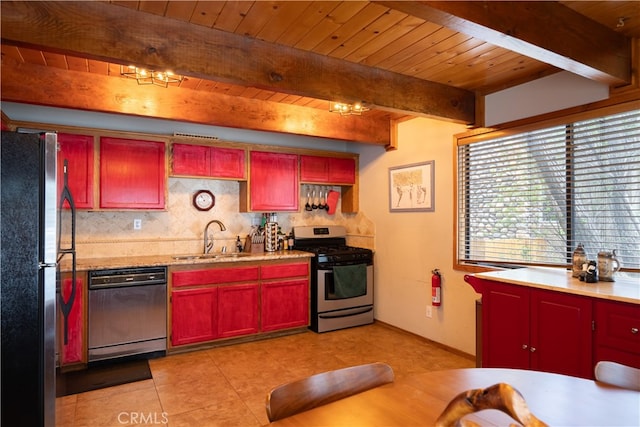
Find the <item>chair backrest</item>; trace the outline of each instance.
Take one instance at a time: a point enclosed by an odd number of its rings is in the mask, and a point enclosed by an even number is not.
[[[274,421],[350,396],[393,381],[395,376],[392,369],[389,365],[382,363],[371,363],[325,372],[279,386],[270,391],[267,396],[266,403],[267,414],[270,421]]]
[[[596,380],[602,382],[624,388],[634,390],[640,391],[640,369],[609,361],[601,361],[596,364],[595,371],[595,376]]]

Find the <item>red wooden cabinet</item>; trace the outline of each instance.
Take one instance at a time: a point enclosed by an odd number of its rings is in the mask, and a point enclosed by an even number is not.
[[[245,154],[245,150],[232,148],[218,147],[211,147],[198,145],[174,143],[172,146],[172,175],[195,176],[235,179],[246,179]]]
[[[61,310],[61,305],[57,302],[57,340],[59,348],[59,360],[61,366],[77,363],[83,363],[86,359],[86,344],[84,340],[84,296],[83,281],[82,277],[76,277],[76,289],[73,302],[67,318],[67,344],[64,343],[64,317]],[[65,302],[68,302],[72,291],[72,283],[73,281],[71,277],[64,277],[61,282],[60,293]]]
[[[58,199],[60,198],[61,193],[64,182],[64,160],[67,159],[68,169],[68,185],[77,209],[94,209],[94,136],[58,133],[57,175]],[[64,204],[63,208],[69,208],[68,202]]]
[[[355,158],[340,158],[316,156],[300,155],[300,178],[302,182],[322,183],[331,184],[354,184],[356,173]]]
[[[221,286],[218,289],[218,310],[217,314],[218,318],[218,337],[222,338],[257,333],[259,330],[259,308],[258,303],[259,283]]]
[[[217,338],[217,301],[218,291],[217,287],[205,287],[193,289],[183,289],[172,291],[171,296],[172,317],[171,318],[171,342],[173,346],[202,342],[212,340]]]
[[[535,370],[558,373],[587,378],[593,378],[592,350],[593,346],[592,327],[592,299],[563,293],[531,289],[531,318],[530,341],[531,368]]]
[[[308,279],[296,279],[283,281],[263,282],[262,287],[262,331],[270,331],[309,325],[309,283]]]
[[[258,292],[259,266],[245,266],[243,267],[211,267],[194,270],[176,271],[171,273],[172,299],[171,304],[172,346],[204,342],[216,339],[259,332],[259,322]],[[244,283],[251,281],[256,283]]]
[[[289,328],[305,326],[309,325],[309,260],[302,262],[278,262],[259,265],[235,266],[226,265],[196,269],[189,267],[171,272],[171,306],[170,317],[172,346],[200,343],[220,339],[255,334]]]
[[[529,352],[528,348],[529,342],[530,316],[529,293],[527,288],[505,285],[492,282],[488,289],[483,294],[482,303],[483,317],[482,322],[483,328],[482,333],[483,367],[501,367],[529,369]]]
[[[549,291],[487,281],[483,296],[483,328],[482,332],[483,360],[483,367],[502,367],[539,370],[589,378],[593,378],[591,319],[592,321],[592,302],[589,298]]]
[[[172,175],[202,176],[209,176],[210,172],[210,147],[196,145],[178,144],[174,143],[172,146]]]
[[[264,265],[261,270],[262,286],[261,302],[262,326],[263,331],[271,331],[295,327],[305,326],[309,325],[309,262],[280,264]]]
[[[640,368],[640,305],[611,301],[597,300],[595,304],[595,358],[594,363],[604,360],[612,361]]]
[[[298,211],[299,204],[298,171],[298,155],[293,154],[270,152],[250,151],[250,167],[249,206],[251,211]]]
[[[247,266],[245,267],[230,267],[208,268],[193,270],[174,272],[172,275],[172,285],[174,288],[188,286],[220,284],[234,282],[251,281],[258,280],[260,266]]]
[[[134,140],[106,137],[102,137],[100,143],[100,207],[108,209],[146,209],[153,210],[164,209],[165,203],[166,173],[165,168],[165,144],[161,142]]]

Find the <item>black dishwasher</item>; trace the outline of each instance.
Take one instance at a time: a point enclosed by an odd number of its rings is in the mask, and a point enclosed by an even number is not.
[[[167,323],[167,267],[146,267],[144,268],[132,268],[97,270],[89,271],[88,314],[88,362],[149,353],[166,353]]]

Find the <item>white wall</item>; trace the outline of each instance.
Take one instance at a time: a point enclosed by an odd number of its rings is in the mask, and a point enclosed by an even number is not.
[[[485,96],[485,125],[490,126],[511,121],[581,105],[609,98],[609,89],[608,85],[601,83],[564,71],[529,82]]]
[[[455,217],[453,210],[453,135],[466,130],[460,125],[422,118],[418,118],[399,124],[398,150],[385,152],[381,147],[360,147],[360,207],[375,224],[375,317],[379,320],[470,354],[475,354],[475,300],[479,297],[463,279],[464,273],[453,271],[453,222]],[[435,159],[435,212],[413,212],[389,213],[388,168]],[[426,307],[431,304],[431,271],[436,268],[441,271],[443,277],[442,306],[433,308],[433,318],[426,318]]]

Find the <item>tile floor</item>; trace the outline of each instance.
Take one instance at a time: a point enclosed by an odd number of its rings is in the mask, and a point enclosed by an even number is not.
[[[421,338],[380,323],[321,334],[308,332],[265,340],[179,354],[151,360],[152,379],[59,398],[56,403],[56,427],[76,427],[161,425],[173,427],[244,426],[250,427],[268,424],[264,405],[266,394],[271,388],[283,383],[320,372],[358,364],[380,361],[391,365],[397,378],[410,373],[454,368],[475,367],[475,361],[470,357],[450,352]]]

